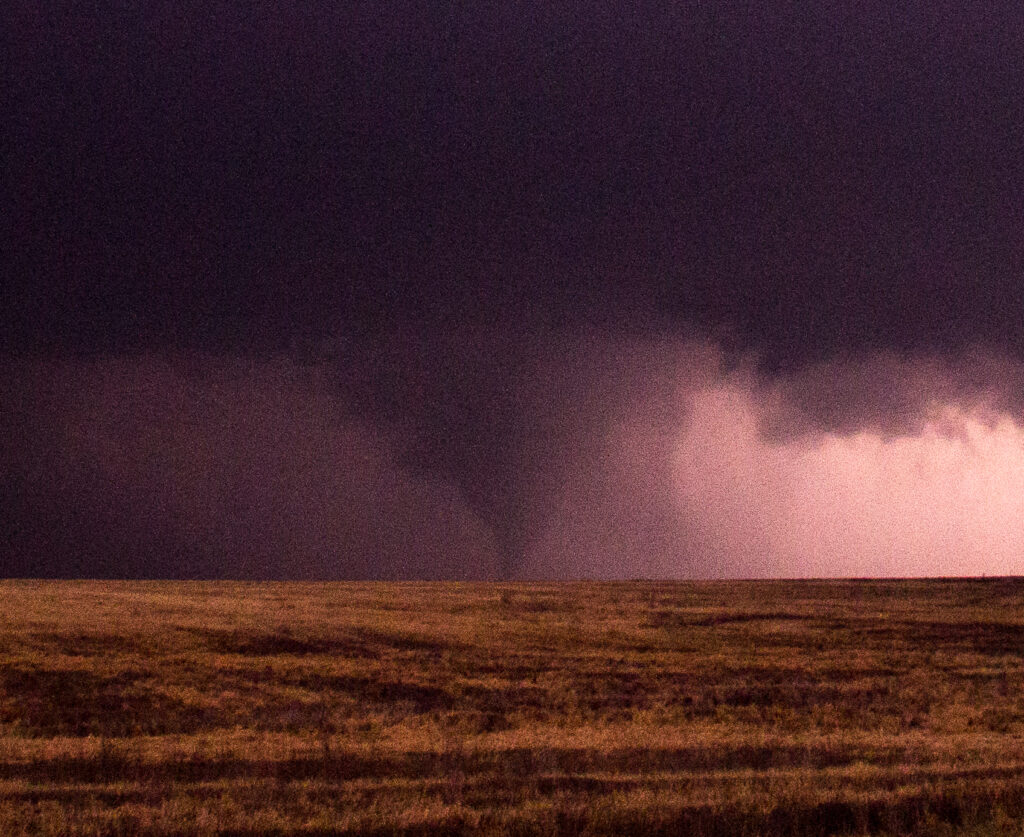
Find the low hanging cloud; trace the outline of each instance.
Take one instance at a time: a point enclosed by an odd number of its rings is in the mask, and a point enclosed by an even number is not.
[[[765,376],[752,358],[730,359],[710,341],[550,331],[521,336],[468,328],[440,334],[397,333],[376,345],[372,357],[354,352],[303,363],[287,357],[253,358],[163,354],[5,361],[2,389],[3,575],[290,578],[735,577],[1006,574],[1024,571],[1024,437],[1014,393],[1022,375],[1016,364],[981,352],[955,359],[879,355],[809,366],[783,376]]]
[[[947,428],[954,433],[959,423],[955,414],[968,413],[991,423],[1006,415],[1024,416],[1024,364],[1010,356],[976,348],[954,355],[925,354],[901,355],[890,351],[869,353],[805,365],[793,372],[762,382],[759,398],[762,408],[761,428],[771,437],[790,438],[822,432],[849,434],[867,430],[885,437],[916,434],[952,418]]]

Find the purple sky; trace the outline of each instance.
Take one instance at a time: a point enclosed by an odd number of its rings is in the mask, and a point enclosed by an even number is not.
[[[1022,402],[1024,230],[1024,14],[1015,3],[774,3],[752,11],[730,3],[546,3],[246,4],[184,0],[126,9],[117,5],[13,2],[5,13],[0,242],[1,575],[380,577],[851,575],[1018,572]]]

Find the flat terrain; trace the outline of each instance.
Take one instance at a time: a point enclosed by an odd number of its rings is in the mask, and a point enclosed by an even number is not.
[[[990,579],[957,581],[554,584],[323,584],[0,582],[0,834],[458,834],[1024,834],[1024,580]]]

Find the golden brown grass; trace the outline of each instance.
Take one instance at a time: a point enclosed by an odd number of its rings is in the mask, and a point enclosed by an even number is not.
[[[971,581],[474,584],[0,582],[0,834],[638,834],[1024,834],[1024,580]]]

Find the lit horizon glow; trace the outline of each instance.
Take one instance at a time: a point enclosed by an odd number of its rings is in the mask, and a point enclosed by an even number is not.
[[[759,432],[757,400],[740,387],[724,387],[695,393],[689,425],[676,448],[680,517],[697,522],[700,539],[719,552],[718,576],[912,576],[1009,575],[1024,572],[1024,430],[1008,415],[992,419],[953,405],[935,411],[918,432],[886,437],[877,431],[863,430],[850,434],[822,433],[794,440],[770,441]]]

